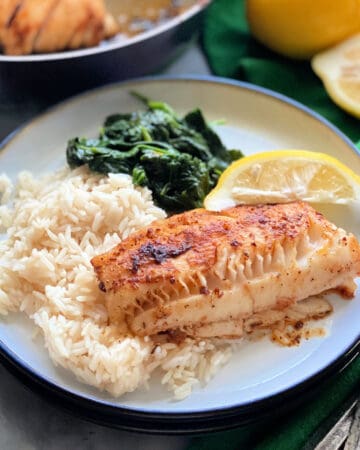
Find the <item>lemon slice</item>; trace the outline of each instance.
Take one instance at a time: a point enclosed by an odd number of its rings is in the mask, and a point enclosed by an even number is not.
[[[204,205],[206,209],[216,211],[239,204],[282,203],[299,200],[315,203],[348,204],[360,199],[360,177],[338,160],[326,154],[309,151],[297,150],[280,150],[256,154],[245,157],[235,162],[224,171],[219,180],[217,186],[205,197]]]
[[[314,71],[322,80],[329,95],[336,104],[349,113],[360,118],[360,33],[353,37],[334,47],[326,51],[320,53],[313,58],[311,63]]]

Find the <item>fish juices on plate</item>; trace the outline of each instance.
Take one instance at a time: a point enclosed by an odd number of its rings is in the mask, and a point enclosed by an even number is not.
[[[10,180],[3,176],[0,185],[4,205],[0,210],[1,224],[8,236],[0,244],[0,313],[24,311],[41,331],[52,362],[73,372],[79,380],[117,396],[133,391],[147,382],[156,368],[162,373],[162,381],[179,400],[189,395],[194,384],[199,381],[206,382],[231,358],[233,343],[244,337],[267,335],[284,346],[299,345],[302,338],[317,334],[309,320],[322,318],[332,312],[332,306],[323,293],[333,290],[350,299],[357,288],[354,280],[360,273],[360,246],[355,236],[334,225],[311,205],[355,203],[360,199],[360,180],[352,171],[333,158],[323,154],[303,151],[278,151],[243,157],[240,151],[227,149],[199,109],[180,117],[167,104],[150,101],[136,94],[147,105],[144,111],[108,116],[97,139],[75,138],[68,141],[67,154],[69,167],[39,179],[28,173],[20,174],[16,192],[12,192]]]

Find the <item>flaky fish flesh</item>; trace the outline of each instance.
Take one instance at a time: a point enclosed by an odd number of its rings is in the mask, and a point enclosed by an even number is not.
[[[330,222],[308,204],[301,202],[286,204],[247,206],[239,206],[218,212],[197,209],[154,222],[150,226],[131,235],[109,252],[92,258],[92,263],[99,280],[99,287],[105,294],[110,320],[114,322],[126,320],[129,328],[134,334],[142,336],[172,331],[180,331],[190,336],[211,337],[240,337],[243,333],[245,324],[268,311],[281,311],[309,297],[334,289],[348,297],[353,297],[356,287],[354,278],[360,274],[360,245],[355,237]]]

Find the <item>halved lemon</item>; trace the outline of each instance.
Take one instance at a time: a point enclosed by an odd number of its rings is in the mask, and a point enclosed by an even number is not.
[[[313,58],[311,63],[314,71],[322,80],[329,95],[336,104],[349,113],[360,118],[360,33],[328,50],[318,54]]]
[[[217,211],[240,204],[283,203],[297,200],[301,200],[313,203],[347,204],[360,200],[360,177],[338,160],[326,154],[316,152],[300,150],[281,150],[261,153],[245,157],[235,162],[224,171],[219,180],[217,186],[205,197],[204,205],[206,209]]]
[[[360,32],[360,0],[246,0],[248,22],[252,33],[259,41],[273,50],[293,58],[307,59],[319,52],[342,41],[353,34]]]

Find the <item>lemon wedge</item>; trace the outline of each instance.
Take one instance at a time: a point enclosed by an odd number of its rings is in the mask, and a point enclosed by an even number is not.
[[[320,53],[313,58],[311,63],[314,71],[322,80],[329,95],[336,104],[349,113],[360,119],[360,33],[353,37],[334,47],[326,51]]]
[[[338,160],[326,154],[316,152],[300,150],[281,150],[261,153],[245,157],[235,162],[226,169],[221,176],[216,187],[208,194],[204,201],[205,209],[216,211],[240,204],[279,203],[284,203],[297,200],[302,200],[312,203],[347,204],[360,200],[360,177]]]

